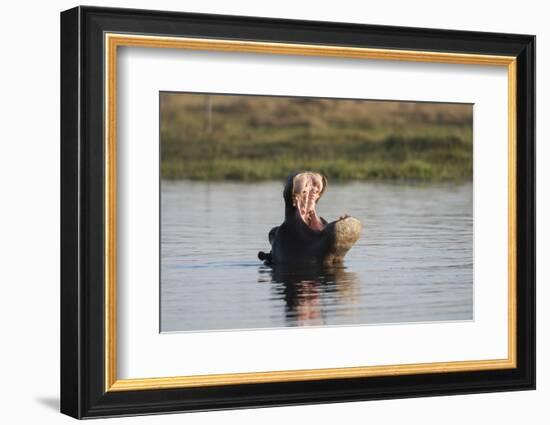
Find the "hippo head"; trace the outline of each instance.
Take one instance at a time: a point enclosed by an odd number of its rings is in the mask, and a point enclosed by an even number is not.
[[[269,234],[269,240],[272,246],[272,251],[267,258],[275,264],[298,264],[313,263],[327,265],[340,263],[345,255],[359,238],[361,231],[361,223],[355,218],[345,215],[334,221],[329,223],[318,215],[316,208],[318,202],[327,188],[327,179],[319,173],[306,171],[293,174],[288,177],[283,193],[285,204],[285,220],[283,224],[272,229]]]

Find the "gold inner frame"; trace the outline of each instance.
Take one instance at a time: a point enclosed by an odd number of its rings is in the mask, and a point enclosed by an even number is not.
[[[516,261],[517,245],[516,222],[516,87],[516,58],[512,56],[501,56],[401,50],[261,42],[152,36],[106,33],[104,41],[105,51],[105,207],[105,367],[105,391],[119,391],[226,385],[380,376],[491,370],[515,368],[517,364],[516,351]],[[201,50],[348,58],[500,66],[507,67],[508,77],[508,357],[504,359],[351,367],[295,370],[146,378],[118,379],[116,369],[117,356],[116,289],[117,264],[116,245],[116,186],[116,150],[117,48],[120,46]]]

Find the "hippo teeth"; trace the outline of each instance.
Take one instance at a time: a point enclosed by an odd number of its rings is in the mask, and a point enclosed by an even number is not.
[[[319,231],[324,229],[324,225],[317,215],[314,207],[307,209],[300,203],[298,206],[299,215],[302,220],[310,229]]]
[[[322,230],[324,226],[323,222],[319,219],[315,210],[317,202],[319,199],[322,192],[323,186],[322,178],[318,175],[311,173],[302,173],[295,177],[293,184],[293,206],[297,209],[297,213],[301,219],[310,229],[318,231]]]

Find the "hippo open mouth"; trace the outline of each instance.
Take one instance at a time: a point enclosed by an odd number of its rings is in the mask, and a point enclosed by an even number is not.
[[[345,255],[359,239],[361,231],[361,221],[347,215],[342,216],[336,220],[329,223],[317,215],[316,206],[327,186],[327,179],[319,173],[306,171],[289,175],[283,191],[283,196],[285,204],[285,218],[282,224],[271,229],[267,235],[272,249],[267,253],[262,251],[258,252],[258,258],[268,265],[274,265],[303,266],[307,264],[330,266],[341,264]]]
[[[298,174],[294,177],[293,182],[292,200],[297,214],[306,225],[311,229],[317,231],[322,231],[325,227],[324,221],[317,215],[316,208],[316,204],[323,194],[326,184],[324,179],[320,174],[308,172]]]

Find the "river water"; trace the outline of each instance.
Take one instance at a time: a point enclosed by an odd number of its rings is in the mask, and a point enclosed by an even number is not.
[[[343,268],[313,272],[305,270],[286,273],[264,266],[257,258],[258,250],[269,251],[267,232],[283,220],[282,183],[215,183],[180,181],[161,181],[161,332],[272,328],[300,326],[321,326],[467,320],[473,320],[473,249],[472,184],[402,184],[368,183],[330,184],[317,207],[318,214],[330,222],[346,212],[363,222],[363,235],[346,257]]]

